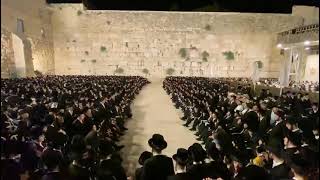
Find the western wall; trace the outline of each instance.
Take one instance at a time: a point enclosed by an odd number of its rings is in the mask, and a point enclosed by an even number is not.
[[[174,70],[173,75],[193,76],[234,77],[238,76],[245,77],[250,77],[254,70],[254,61],[261,61],[263,65],[259,77],[278,77],[282,56],[276,46],[277,33],[283,31],[310,23],[308,17],[304,17],[294,13],[290,14],[279,14],[200,12],[164,12],[142,11],[109,11],[85,10],[82,4],[55,4],[47,5],[41,0],[32,1],[26,0],[22,4],[16,0],[11,1],[7,0],[2,3],[1,11],[5,14],[11,14],[11,16],[1,16],[1,30],[14,33],[26,41],[30,41],[31,46],[29,50],[31,54],[32,65],[26,67],[48,74],[74,74],[99,75],[114,74],[116,69],[122,68],[124,75],[143,75],[143,69],[147,70],[150,76],[164,77],[169,68]],[[25,32],[19,34],[16,30],[16,18],[24,19]],[[9,58],[1,58],[1,63],[7,65],[3,61],[15,62]],[[233,54],[229,61],[226,53]],[[31,69],[27,76],[33,75]],[[302,11],[300,7],[297,11]]]

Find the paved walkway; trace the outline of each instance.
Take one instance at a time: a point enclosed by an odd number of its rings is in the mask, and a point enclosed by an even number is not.
[[[138,166],[139,168],[138,159],[141,153],[146,150],[151,151],[150,147],[148,145],[148,140],[154,133],[158,133],[162,134],[168,143],[168,147],[162,152],[171,157],[179,147],[187,148],[195,142],[197,142],[196,137],[193,132],[182,126],[183,122],[178,118],[182,115],[180,110],[175,109],[171,100],[162,87],[163,80],[159,79],[156,79],[142,89],[140,93],[133,102],[132,107],[133,118],[127,122],[126,127],[129,129],[121,139],[121,144],[125,145],[122,151],[122,156],[124,160],[123,165],[127,171],[127,175],[130,176],[134,175],[135,170]]]

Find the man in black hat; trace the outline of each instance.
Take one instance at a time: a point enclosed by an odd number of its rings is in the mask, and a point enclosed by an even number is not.
[[[140,156],[138,161],[139,163],[142,167],[136,169],[135,174],[135,180],[141,180],[142,176],[143,166],[145,161],[151,158],[153,155],[152,153],[148,151],[144,151]]]
[[[45,166],[46,166],[47,170],[46,172],[42,178],[42,180],[62,180],[66,178],[60,170],[59,165],[61,165],[63,158],[60,152],[56,151],[52,149],[48,149],[43,153],[41,157],[43,161]]]
[[[187,173],[186,168],[186,166],[188,162],[188,152],[187,150],[183,148],[179,148],[177,151],[177,153],[172,156],[174,157],[172,157],[175,161],[176,162],[175,167],[176,174],[168,177],[168,180],[191,180],[193,179],[191,175],[192,174]]]
[[[302,158],[298,155],[293,155],[288,157],[287,156],[287,161],[294,175],[293,179],[300,180],[307,180],[311,178],[316,178],[316,176],[312,176],[313,172],[312,173],[313,169],[311,169],[311,166],[309,162]],[[316,169],[315,171],[317,171]]]
[[[222,156],[218,149],[216,147],[215,143],[211,143],[213,144],[210,144],[207,150],[207,152],[210,162],[206,164],[207,168],[207,176],[214,179],[221,178],[225,180],[230,179],[232,175],[231,174],[226,165],[226,164],[223,163]]]
[[[269,171],[270,174],[273,178],[278,179],[284,178],[288,178],[289,176],[290,169],[289,168],[285,162],[281,155],[281,148],[277,145],[273,144],[275,145],[271,145],[267,146],[267,149],[269,153],[269,156],[272,160],[273,161],[271,169]]]
[[[167,142],[165,141],[163,136],[159,134],[154,134],[151,139],[149,139],[148,143],[151,148],[152,148],[152,152],[154,156],[146,161],[144,164],[142,176],[142,180],[166,180],[168,176],[173,175],[174,175],[174,170],[173,163],[172,159],[166,156],[161,154],[162,150],[166,148],[167,146]]]
[[[112,177],[117,180],[125,180],[127,179],[124,168],[121,166],[121,162],[120,162],[115,158],[112,156],[114,151],[112,144],[108,141],[106,140],[102,140],[100,143],[99,148],[100,160],[98,164],[97,171],[98,180],[109,179]]]
[[[298,154],[300,153],[299,150],[301,143],[301,136],[298,136],[300,135],[293,132],[290,131],[288,132],[284,135],[283,142],[284,140],[284,145],[285,153],[287,153],[289,155]]]

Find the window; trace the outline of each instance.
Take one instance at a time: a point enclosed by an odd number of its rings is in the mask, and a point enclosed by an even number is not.
[[[19,33],[23,33],[24,31],[24,23],[22,19],[17,19],[17,32]]]

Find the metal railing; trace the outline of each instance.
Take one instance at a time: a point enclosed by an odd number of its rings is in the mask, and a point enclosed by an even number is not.
[[[287,44],[303,42],[307,40],[310,41],[318,41],[319,39],[319,24],[310,24],[312,25],[308,25],[299,27],[293,29],[278,33],[277,39],[277,43],[280,44]]]

